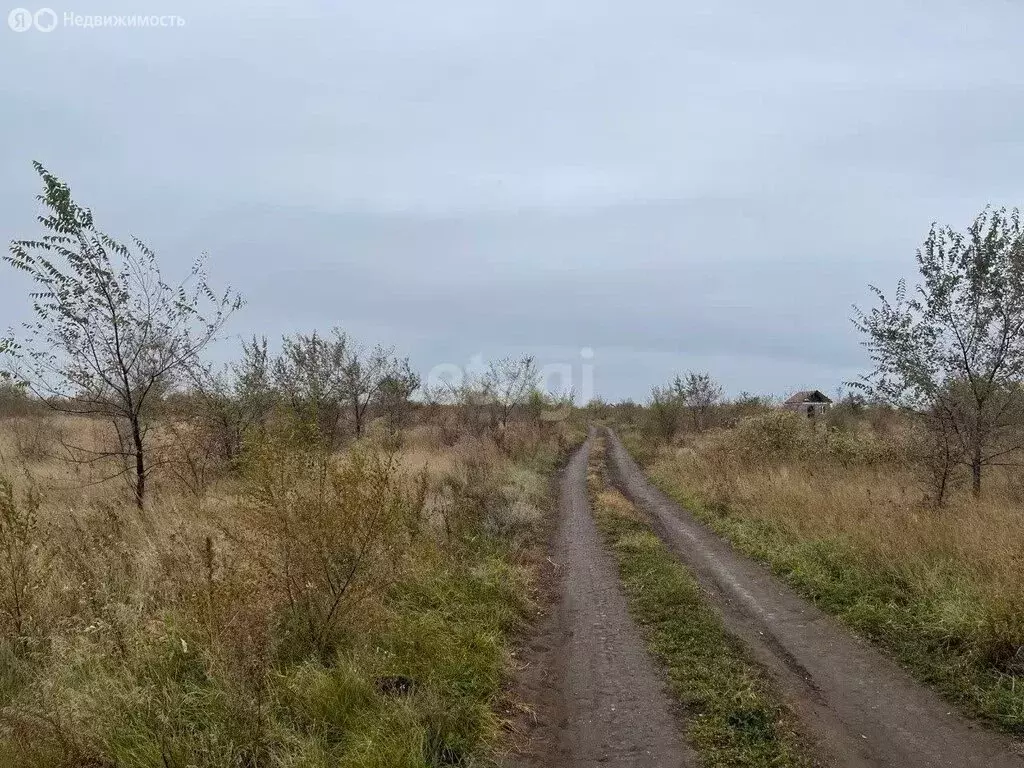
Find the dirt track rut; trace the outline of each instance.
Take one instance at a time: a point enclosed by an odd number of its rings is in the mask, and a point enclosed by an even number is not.
[[[532,646],[528,685],[535,689],[539,727],[532,735],[531,755],[518,755],[512,762],[517,765],[590,768],[594,766],[667,768],[697,764],[684,740],[673,706],[639,633],[630,618],[615,563],[605,551],[590,510],[586,488],[586,474],[590,445],[589,439],[570,460],[562,476],[560,492],[560,517],[551,556],[557,568],[558,602]]]
[[[879,652],[855,638],[849,631],[791,590],[761,566],[740,555],[649,482],[615,436],[609,431],[609,465],[615,482],[634,503],[652,517],[659,534],[694,573],[721,612],[729,630],[745,641],[757,659],[775,674],[792,705],[818,741],[821,750],[839,765],[904,768],[1024,768],[1019,745],[952,712],[951,707]]]

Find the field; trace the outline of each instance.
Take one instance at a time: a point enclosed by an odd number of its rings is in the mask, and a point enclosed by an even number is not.
[[[1015,734],[1024,734],[1024,539],[1024,478],[1018,468],[992,470],[979,500],[960,487],[942,508],[933,504],[919,468],[911,458],[913,441],[906,424],[892,414],[827,425],[779,411],[739,420],[734,426],[682,434],[670,445],[651,451],[651,441],[632,434],[629,445],[645,461],[650,477],[743,552],[763,562],[822,607],[883,648],[965,710]]]
[[[123,478],[107,479],[116,463],[68,463],[64,444],[99,450],[112,438],[105,423],[33,410],[0,420],[0,766],[410,766],[487,763],[501,746],[511,643],[532,611],[536,532],[548,509],[548,477],[567,442],[563,433],[518,424],[498,444],[488,435],[445,433],[427,424],[408,427],[399,439],[373,431],[335,451],[321,451],[284,427],[268,431],[231,466],[206,473],[202,481],[169,452],[157,462],[145,511],[138,511]],[[175,424],[158,427],[171,436]]]
[[[216,420],[181,418],[190,408],[167,407],[151,422],[147,503],[139,510],[109,422],[53,413],[28,400],[0,419],[0,766],[491,766],[529,740],[533,702],[517,698],[516,673],[539,614],[551,615],[552,583],[539,592],[542,573],[565,573],[544,545],[557,514],[551,492],[553,472],[583,436],[579,424],[600,414],[578,409],[568,421],[544,421],[523,408],[504,425],[489,406],[409,404],[399,429],[382,412],[357,433],[305,422],[280,399],[230,456],[223,451]],[[611,418],[655,482],[723,536],[896,659],[964,711],[1015,735],[1024,734],[1024,569],[1024,484],[1014,466],[989,472],[981,499],[956,481],[944,507],[934,505],[910,424],[892,411],[871,410],[815,421],[769,408],[740,414],[723,404],[701,431],[682,429],[667,443],[645,432],[643,419]],[[603,441],[592,440],[589,507],[616,563],[628,607],[682,712],[686,742],[710,765],[816,765],[813,739],[769,670],[761,666],[648,516],[604,481]],[[557,640],[547,675],[569,664],[587,664]]]

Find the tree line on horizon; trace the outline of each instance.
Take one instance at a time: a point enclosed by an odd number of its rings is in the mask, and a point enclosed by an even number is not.
[[[213,290],[201,257],[182,282],[166,282],[155,252],[137,237],[124,244],[98,229],[91,210],[76,203],[67,184],[38,163],[33,164],[43,183],[40,237],[13,240],[4,262],[31,277],[34,320],[0,343],[8,400],[23,392],[59,411],[109,420],[116,434],[116,445],[97,451],[68,445],[67,459],[84,463],[116,459],[139,507],[145,503],[157,419],[174,403],[215,437],[213,450],[229,461],[243,449],[246,434],[262,428],[282,405],[327,449],[337,449],[347,435],[361,439],[371,418],[382,417],[389,432],[399,433],[413,409],[463,408],[471,423],[500,435],[520,413],[538,418],[543,408],[573,403],[539,391],[539,371],[532,356],[493,361],[483,376],[446,387],[425,387],[407,359],[388,347],[363,345],[340,329],[284,336],[279,353],[271,354],[265,336],[245,341],[237,361],[218,369],[204,360],[204,352],[244,301],[234,289]],[[929,436],[923,459],[935,476],[940,503],[959,468],[968,470],[974,495],[980,495],[988,468],[1018,464],[1024,447],[1024,237],[1019,209],[985,208],[964,232],[934,223],[916,257],[920,281],[911,288],[902,280],[891,297],[872,285],[876,305],[866,310],[855,307],[853,319],[873,362],[873,371],[849,385],[848,405],[888,407],[906,415]],[[653,438],[671,442],[684,417],[697,433],[721,422],[712,417],[724,398],[722,389],[709,373],[691,371],[653,389],[644,407]],[[735,416],[766,406],[768,400],[744,393],[730,404]],[[598,400],[588,406],[595,413],[610,407]]]

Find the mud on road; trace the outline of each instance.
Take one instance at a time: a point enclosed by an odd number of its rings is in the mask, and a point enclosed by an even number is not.
[[[637,507],[651,516],[658,534],[689,567],[721,613],[727,629],[746,643],[755,658],[773,673],[791,706],[804,722],[807,732],[818,740],[818,750],[838,765],[905,768],[1024,768],[1019,745],[960,716],[936,694],[912,679],[906,672],[779,581],[767,569],[741,555],[654,486],[645,477],[614,434],[608,430],[608,464],[614,483]]]
[[[527,650],[522,682],[535,706],[535,726],[522,750],[507,761],[508,765],[553,768],[634,767],[667,768],[698,765],[685,742],[675,707],[631,617],[620,585],[617,566],[608,553],[592,516],[587,494],[586,477],[591,438],[570,459],[560,482],[559,519],[550,556],[555,565],[557,601]]]

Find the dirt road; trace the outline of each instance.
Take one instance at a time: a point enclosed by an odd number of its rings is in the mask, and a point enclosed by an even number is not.
[[[1024,768],[1019,746],[956,715],[938,696],[919,684],[893,662],[859,640],[837,622],[794,593],[761,566],[740,555],[651,484],[635,464],[613,432],[609,434],[609,466],[616,484],[637,506],[652,516],[658,533],[695,574],[721,612],[729,630],[744,640],[758,660],[774,673],[795,710],[819,741],[820,749],[839,765],[905,768]]]
[[[587,441],[570,460],[561,480],[559,522],[551,557],[556,564],[558,601],[527,654],[526,682],[536,702],[538,726],[531,735],[530,754],[517,756],[509,762],[515,765],[590,768],[594,766],[667,768],[697,764],[686,745],[672,703],[637,630],[630,618],[615,564],[603,548],[603,543],[592,517],[586,491],[586,471],[591,440]]]

